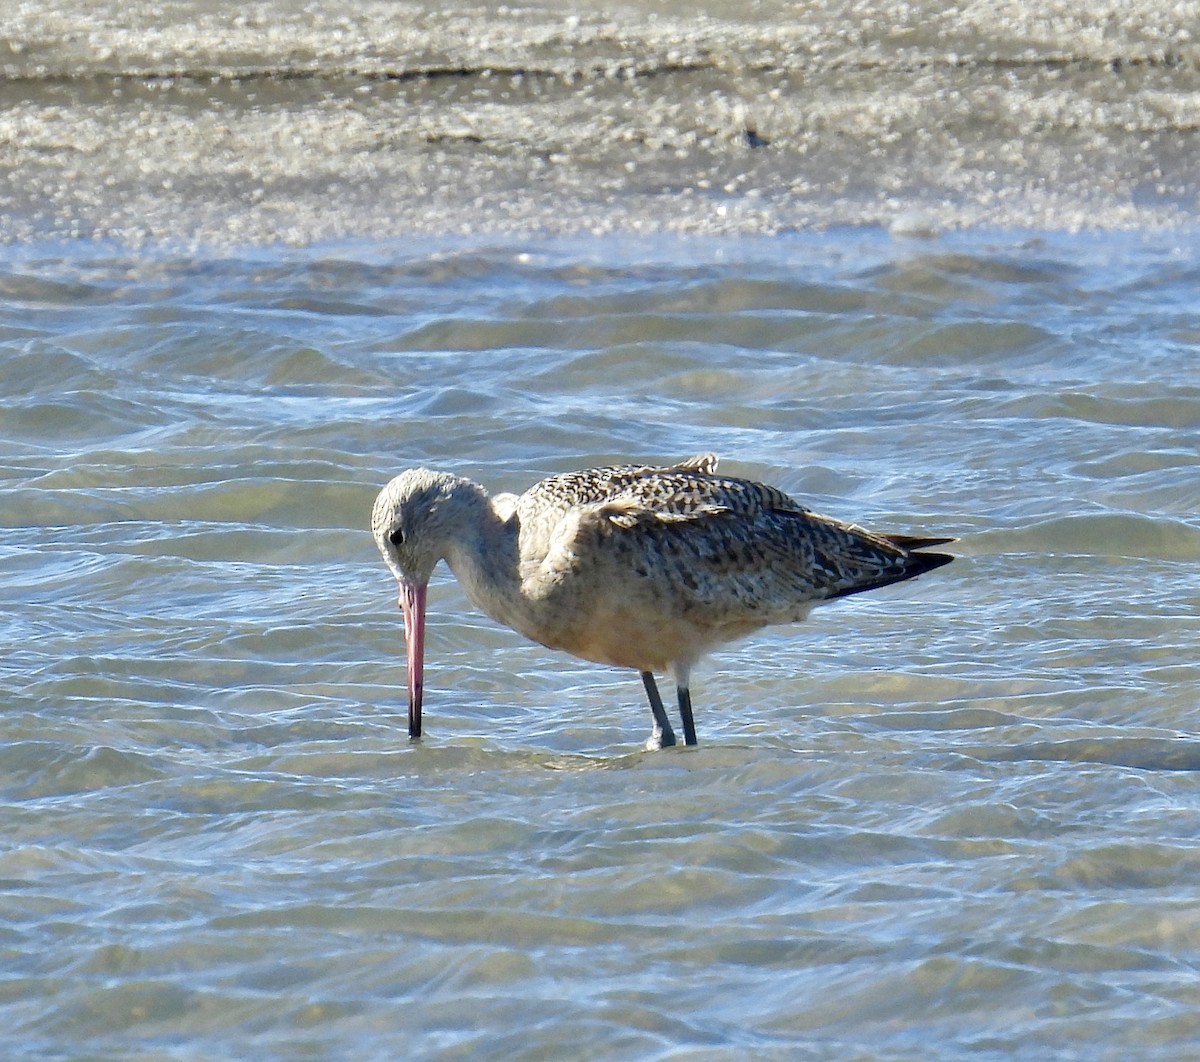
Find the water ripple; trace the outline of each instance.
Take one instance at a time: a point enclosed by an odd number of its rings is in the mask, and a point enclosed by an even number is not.
[[[1151,240],[980,237],[906,242],[859,230],[764,243],[455,245],[187,255],[13,252],[0,277],[0,486],[0,669],[5,991],[14,1057],[394,1057],[1019,1058],[1075,1058],[1081,1044],[1112,1056],[1173,1060],[1189,1052],[1196,1030],[1197,620],[1195,248]],[[679,457],[713,447],[731,470],[771,479],[818,509],[880,527],[957,533],[957,562],[933,578],[817,610],[803,629],[770,631],[715,654],[693,681],[702,745],[649,756],[640,750],[650,722],[637,678],[557,656],[479,617],[446,575],[431,584],[425,738],[406,738],[401,615],[365,525],[377,486],[412,463],[448,467],[503,491],[597,460]]]

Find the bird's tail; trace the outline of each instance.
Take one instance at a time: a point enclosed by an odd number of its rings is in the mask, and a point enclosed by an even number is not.
[[[891,563],[872,571],[864,572],[862,577],[830,593],[830,598],[847,596],[908,580],[949,563],[955,559],[952,554],[919,552],[923,548],[955,541],[953,537],[916,536],[900,534],[884,533],[874,537],[903,552],[899,564]]]
[[[918,550],[934,546],[946,544],[956,541],[954,536],[944,537],[918,536],[887,533],[879,536],[888,542],[906,551]]]

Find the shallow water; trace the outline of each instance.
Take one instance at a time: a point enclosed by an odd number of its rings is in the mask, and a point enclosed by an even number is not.
[[[1200,738],[1195,719],[1200,633],[1199,254],[1194,238],[973,235],[913,242],[855,228],[790,239],[440,242],[165,256],[88,244],[7,248],[0,272],[0,615],[7,652],[0,666],[5,1057],[13,1058],[485,1058],[1176,1059],[1200,1052]],[[412,745],[404,733],[402,628],[392,584],[365,529],[374,492],[393,472],[419,462],[471,475],[495,490],[518,490],[544,474],[617,458],[675,458],[705,449],[831,513],[885,529],[958,534],[957,562],[921,580],[819,609],[803,628],[773,630],[715,655],[694,681],[700,748],[641,753],[650,720],[636,677],[555,656],[474,614],[444,571],[431,588],[425,739]]]

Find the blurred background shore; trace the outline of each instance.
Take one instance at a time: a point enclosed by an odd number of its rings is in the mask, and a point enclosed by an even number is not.
[[[67,237],[244,244],[424,234],[662,232],[736,235],[861,223],[917,234],[975,225],[1063,230],[1175,226],[1192,221],[1200,188],[1200,4],[1096,3],[782,2],[682,4],[637,0],[597,13],[587,6],[547,3],[450,7],[428,2],[304,3],[282,0],[230,5],[210,0],[66,0],[8,5],[0,18],[0,241]]]

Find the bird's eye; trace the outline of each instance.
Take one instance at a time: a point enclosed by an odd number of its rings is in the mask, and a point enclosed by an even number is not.
[[[392,531],[388,537],[390,542],[395,546],[400,546],[404,540],[404,534],[402,528],[398,527]]]

